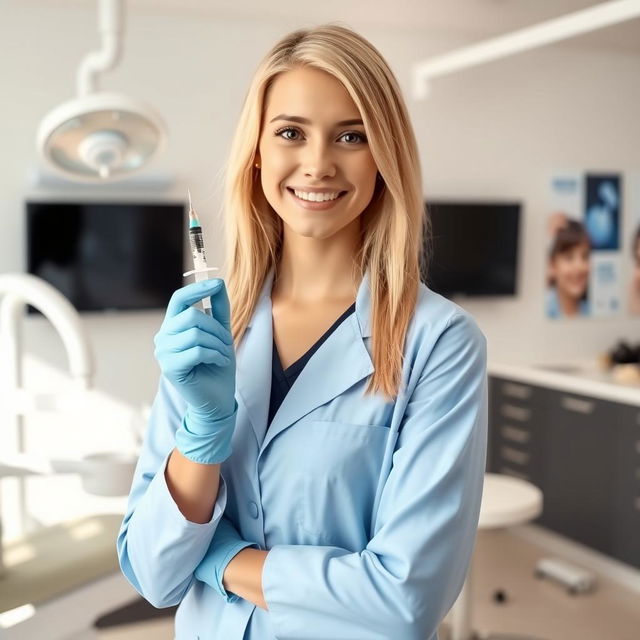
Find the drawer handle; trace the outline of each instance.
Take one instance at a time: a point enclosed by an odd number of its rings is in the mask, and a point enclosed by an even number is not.
[[[526,430],[515,427],[508,425],[503,425],[501,428],[501,434],[505,439],[520,443],[525,443],[529,441],[530,437],[530,432]]]
[[[593,412],[595,404],[593,401],[583,400],[568,396],[562,396],[561,401],[562,407],[570,411],[585,414],[589,414]]]
[[[531,410],[529,409],[515,406],[513,405],[505,404],[501,406],[501,412],[505,417],[523,422],[529,421]]]
[[[531,387],[510,382],[506,382],[502,384],[501,388],[504,395],[521,399],[528,399],[531,395],[532,391]]]
[[[523,465],[527,463],[529,458],[529,454],[522,452],[507,446],[500,447],[501,454],[504,459],[510,462],[513,462],[517,464]]]
[[[527,481],[530,479],[528,475],[523,473],[518,472],[510,468],[504,466],[500,468],[500,473],[504,473],[505,475],[509,475]]]

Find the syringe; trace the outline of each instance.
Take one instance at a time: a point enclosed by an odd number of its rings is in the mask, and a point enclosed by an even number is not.
[[[188,189],[189,205],[189,238],[194,265],[194,269],[183,274],[184,278],[194,273],[196,282],[209,279],[208,273],[219,270],[217,267],[207,268],[206,256],[203,239],[202,230],[196,213],[192,206],[190,192]],[[210,296],[205,296],[202,301],[205,313],[212,316]]]

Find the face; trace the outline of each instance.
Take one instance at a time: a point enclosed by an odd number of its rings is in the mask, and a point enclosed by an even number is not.
[[[372,199],[376,183],[377,168],[370,151],[360,113],[343,85],[329,73],[309,68],[299,68],[282,73],[276,77],[265,97],[265,109],[257,156],[260,166],[260,178],[265,197],[287,227],[298,235],[324,240],[352,224],[359,225],[358,218]],[[309,202],[303,198],[319,198],[318,189],[323,190],[322,197],[339,197],[327,202]]]
[[[590,269],[589,258],[590,251],[588,243],[581,243],[561,253],[557,254],[551,264],[551,274],[555,279],[557,289],[574,299],[578,299],[583,296],[587,288]]]

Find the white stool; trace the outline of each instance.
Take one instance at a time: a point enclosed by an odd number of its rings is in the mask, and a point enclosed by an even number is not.
[[[543,497],[541,490],[533,484],[517,478],[501,474],[487,473],[485,475],[478,529],[501,528],[525,523],[534,519],[542,513]],[[473,564],[472,560],[461,592],[450,612],[451,618],[451,631],[450,640],[477,640],[481,637],[471,629],[471,588]],[[488,640],[492,637],[507,640],[521,638],[525,640],[524,636],[509,635],[482,637],[484,640]]]

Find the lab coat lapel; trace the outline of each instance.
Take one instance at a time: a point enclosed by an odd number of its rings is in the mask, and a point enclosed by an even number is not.
[[[367,270],[360,284],[356,298],[355,314],[348,316],[317,349],[306,364],[274,416],[267,433],[267,424],[271,385],[273,335],[271,294],[274,272],[273,266],[266,278],[258,303],[237,355],[237,365],[238,371],[237,386],[262,452],[279,433],[319,406],[328,402],[373,372],[374,366],[364,341],[370,334],[370,308],[369,275]]]
[[[263,442],[267,426],[272,372],[272,346],[273,342],[271,292],[275,268],[271,268],[265,279],[256,307],[239,346],[236,351],[236,385],[238,400],[243,404],[259,445]]]

